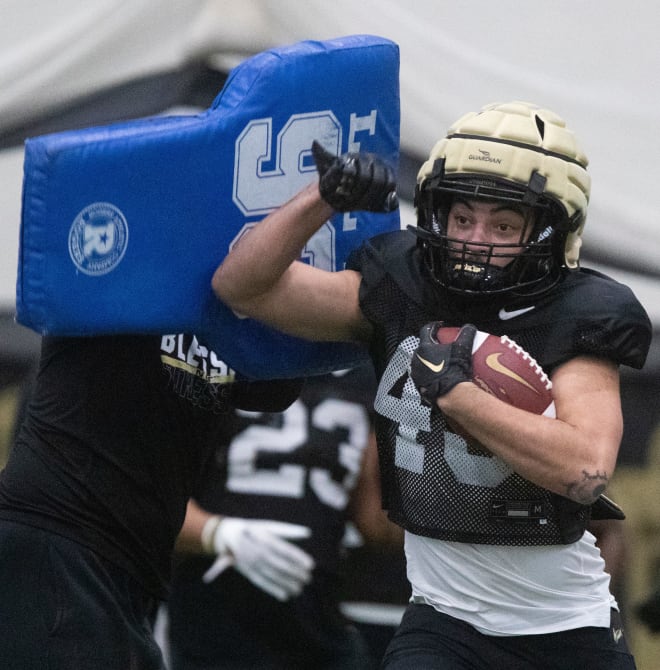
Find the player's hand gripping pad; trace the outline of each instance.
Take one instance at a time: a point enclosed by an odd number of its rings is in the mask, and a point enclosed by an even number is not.
[[[379,36],[355,35],[324,42],[308,41],[258,54],[236,67],[210,109],[198,115],[158,117],[37,137],[26,142],[17,295],[17,321],[41,333],[59,335],[194,332],[201,335],[239,372],[254,378],[302,376],[347,367],[366,357],[359,346],[302,341],[276,332],[250,319],[240,320],[214,297],[210,285],[212,275],[233,242],[254,224],[318,176],[310,150],[315,139],[334,154],[357,151],[378,153],[396,169],[399,149],[399,52],[396,44]],[[387,214],[354,213],[337,215],[307,244],[302,259],[324,269],[341,270],[350,251],[370,236],[400,227],[398,210]]]

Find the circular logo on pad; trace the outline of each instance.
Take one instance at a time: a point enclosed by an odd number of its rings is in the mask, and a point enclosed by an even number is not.
[[[85,274],[98,276],[106,274],[114,269],[121,261],[127,248],[128,236],[128,226],[125,218],[121,211],[111,203],[103,202],[97,202],[86,207],[76,216],[69,232],[69,252],[72,260],[78,269]]]

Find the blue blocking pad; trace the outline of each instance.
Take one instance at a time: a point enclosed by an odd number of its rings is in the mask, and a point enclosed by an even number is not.
[[[364,360],[366,353],[358,346],[335,343],[314,343],[285,336],[250,319],[239,319],[213,296],[210,284],[213,273],[234,242],[260,220],[317,177],[310,150],[315,138],[334,153],[359,150],[378,153],[396,169],[399,155],[399,52],[397,44],[377,36],[355,35],[322,42],[308,41],[260,53],[236,67],[210,108],[197,115],[157,117],[41,136],[26,141],[17,294],[17,321],[42,334],[79,336],[118,333],[198,333],[238,372],[253,378],[286,377],[315,374]],[[400,227],[398,212],[385,215],[362,213],[336,215],[309,241],[301,260],[331,271],[342,269],[351,250],[370,236]]]

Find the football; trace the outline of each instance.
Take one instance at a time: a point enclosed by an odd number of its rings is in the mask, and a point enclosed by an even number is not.
[[[472,353],[473,381],[486,391],[507,403],[533,413],[555,418],[555,408],[552,393],[552,383],[538,363],[523,349],[507,336],[496,336],[478,330],[474,340]],[[460,328],[452,327],[441,327],[437,333],[437,340],[442,343],[451,343],[456,337]]]

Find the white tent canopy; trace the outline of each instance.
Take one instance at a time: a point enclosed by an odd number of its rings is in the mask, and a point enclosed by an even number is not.
[[[660,226],[654,224],[660,205],[656,160],[660,153],[660,136],[655,127],[660,114],[660,51],[655,43],[660,11],[654,4],[635,0],[623,4],[612,0],[557,0],[551,3],[532,3],[516,0],[458,2],[383,0],[336,0],[332,2],[313,0],[244,0],[240,3],[216,0],[98,0],[92,3],[75,0],[0,0],[0,139],[4,133],[52,113],[85,95],[135,79],[172,70],[194,61],[232,62],[267,48],[306,39],[323,39],[354,33],[378,34],[396,41],[401,51],[402,150],[421,160],[451,122],[464,113],[492,101],[528,100],[557,111],[575,132],[590,159],[593,188],[585,239],[589,263],[632,286],[658,326],[660,321]],[[19,144],[0,151],[0,254],[0,308],[13,310],[23,153]]]

